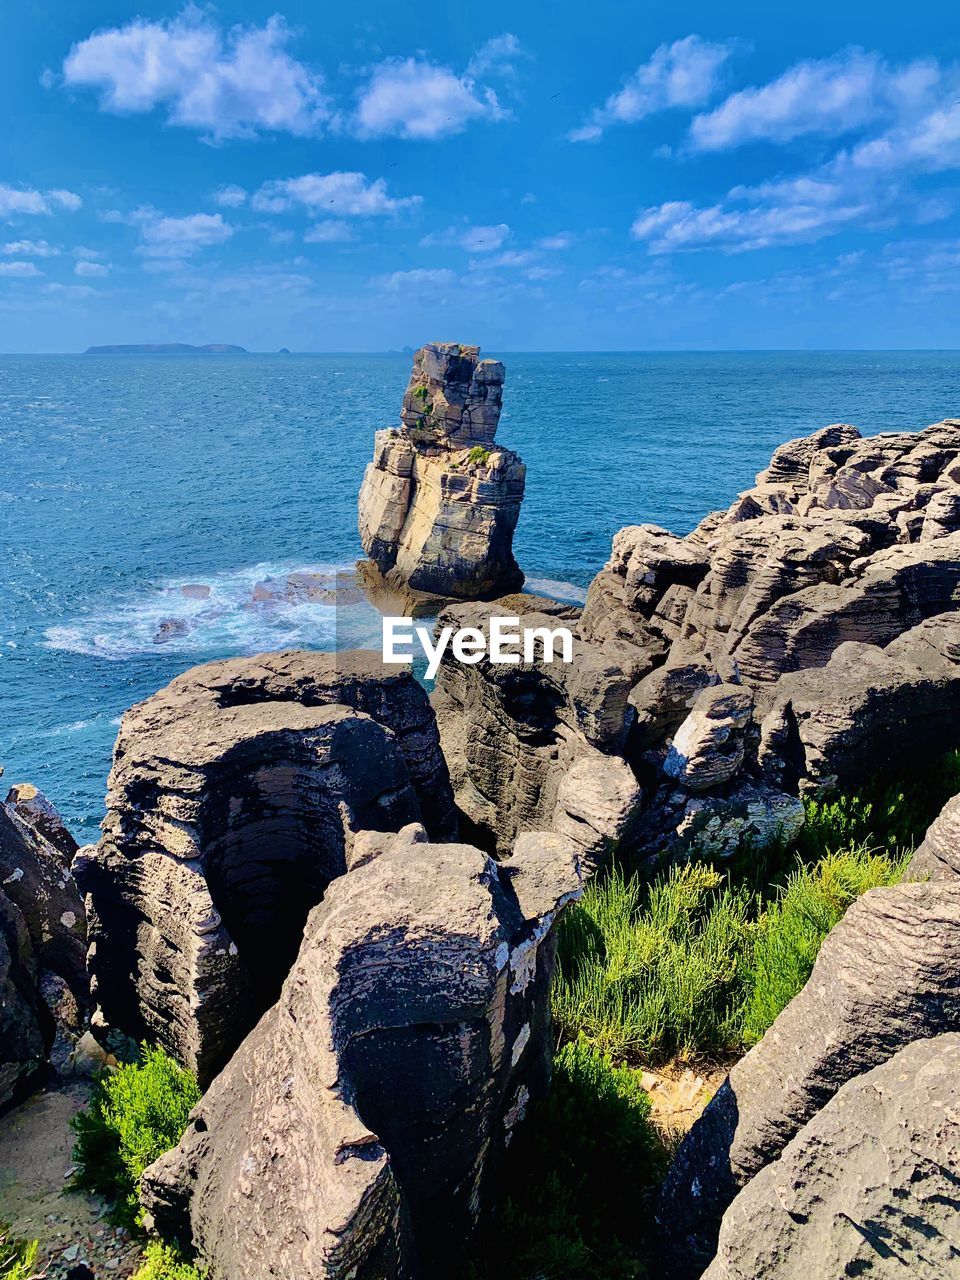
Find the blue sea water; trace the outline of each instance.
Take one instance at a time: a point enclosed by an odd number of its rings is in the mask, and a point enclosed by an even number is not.
[[[80,839],[96,838],[116,726],[122,711],[195,662],[270,648],[378,642],[378,624],[370,612],[251,600],[256,582],[299,569],[323,571],[351,567],[359,553],[355,501],[375,429],[395,422],[410,363],[405,356],[0,356],[0,758],[7,783],[30,778],[50,795]],[[960,353],[504,354],[508,376],[499,439],[522,454],[528,465],[527,494],[514,548],[531,587],[576,600],[607,558],[612,534],[624,524],[652,521],[682,533],[749,484],[779,442],[835,421],[854,422],[864,433],[912,429],[960,412]],[[182,620],[186,632],[161,645],[153,639],[162,620]],[[188,599],[180,589],[190,582],[210,587],[207,599]]]

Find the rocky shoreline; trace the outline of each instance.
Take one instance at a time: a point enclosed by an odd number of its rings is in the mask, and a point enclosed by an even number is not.
[[[0,807],[0,1104],[15,1106],[51,1071],[69,1079],[93,1037],[147,1039],[196,1073],[204,1093],[179,1144],[149,1167],[141,1185],[148,1226],[197,1255],[211,1280],[429,1277],[463,1273],[519,1125],[550,1088],[550,991],[561,921],[590,878],[614,861],[638,876],[682,862],[724,864],[798,835],[811,797],[827,803],[911,762],[960,748],[960,420],[869,438],[842,424],[781,445],[754,485],[683,538],[644,523],[621,530],[581,609],[519,591],[524,579],[511,550],[524,489],[523,461],[495,443],[505,370],[473,347],[436,343],[417,351],[399,427],[378,433],[358,504],[366,587],[486,635],[495,614],[573,631],[572,662],[463,663],[446,653],[431,696],[408,673],[367,652],[258,654],[188,670],[122,718],[100,841],[79,851],[50,803],[23,784]],[[663,1186],[656,1235],[666,1276],[834,1280],[844,1274],[950,1276],[960,1252],[954,1188],[960,1173],[960,905],[956,848],[959,796],[932,825],[903,884],[867,891],[826,938],[807,984],[732,1071],[682,1145]]]

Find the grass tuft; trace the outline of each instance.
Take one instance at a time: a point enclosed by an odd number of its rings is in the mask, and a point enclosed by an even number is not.
[[[146,1246],[144,1265],[133,1275],[132,1280],[205,1280],[205,1274],[184,1259],[175,1249],[158,1241],[153,1241]]]

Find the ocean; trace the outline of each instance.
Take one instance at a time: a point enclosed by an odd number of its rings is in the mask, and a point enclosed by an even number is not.
[[[371,610],[252,598],[257,583],[295,571],[325,572],[351,568],[359,553],[355,502],[376,429],[395,424],[411,360],[399,355],[152,356],[0,356],[0,754],[5,784],[30,779],[51,796],[79,840],[96,839],[114,738],[122,711],[195,663],[266,649],[378,643],[378,622]],[[865,433],[912,429],[960,413],[960,352],[832,353],[484,354],[504,358],[507,374],[499,439],[527,460],[527,492],[514,547],[530,588],[577,601],[608,555],[612,534],[624,524],[653,522],[683,534],[749,484],[779,443],[832,422],[852,422]]]

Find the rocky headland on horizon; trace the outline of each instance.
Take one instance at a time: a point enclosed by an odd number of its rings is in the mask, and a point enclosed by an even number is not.
[[[942,1280],[958,1274],[960,1149],[960,418],[871,438],[842,423],[781,444],[754,485],[682,537],[649,523],[621,528],[581,607],[522,591],[524,575],[512,552],[527,477],[523,459],[496,440],[507,371],[472,345],[432,342],[416,351],[398,425],[377,433],[359,497],[360,561],[355,584],[386,612],[399,608],[489,638],[495,615],[572,631],[572,662],[442,659],[433,693],[377,653],[288,651],[217,661],[186,671],[122,717],[99,842],[78,849],[48,799],[19,783],[0,807],[0,1101],[13,1117],[39,1086],[75,1081],[90,1060],[125,1071],[106,1051],[122,1041],[154,1044],[189,1073],[203,1097],[132,1188],[143,1227],[216,1280],[429,1280],[445,1276],[529,1280],[545,1273],[542,1251],[573,1239],[555,1275],[720,1280],[833,1280],[845,1274]],[[615,1272],[600,1230],[589,1236],[590,1201],[619,1196],[626,1207]],[[326,601],[339,584],[299,573],[257,585],[262,596]],[[747,1032],[736,1022],[738,991],[780,984]],[[791,934],[776,931],[802,888],[821,894]],[[666,1138],[648,1119],[670,1099]],[[704,1078],[723,1063],[715,1092]]]

